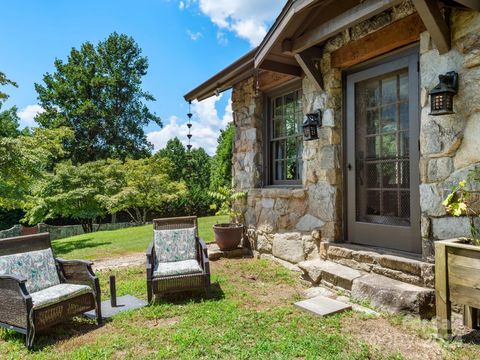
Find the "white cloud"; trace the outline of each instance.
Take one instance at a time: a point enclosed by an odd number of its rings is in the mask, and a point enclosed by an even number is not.
[[[217,102],[222,98],[222,94],[218,97],[211,97],[203,101],[192,103],[192,135],[191,144],[195,147],[203,147],[209,155],[214,155],[217,145],[217,140],[220,130],[224,128],[227,124],[233,120],[231,100],[230,98],[225,110],[224,116],[220,119],[216,106]],[[171,138],[178,137],[185,145],[189,142],[187,138],[188,130],[185,122],[179,123],[179,118],[176,116],[171,116],[168,123],[161,130],[148,133],[147,138],[154,146],[155,151],[162,149]]]
[[[24,108],[18,111],[17,114],[19,116],[20,120],[20,126],[23,127],[27,126],[28,127],[34,127],[38,126],[37,122],[34,119],[37,114],[42,113],[45,111],[41,106],[37,104],[32,104],[34,105],[28,105]]]
[[[251,46],[254,47],[258,45],[266,34],[270,23],[277,17],[287,0],[190,0],[185,1],[181,1],[179,6],[182,9],[189,7],[193,2],[197,1],[201,12],[208,16],[214,24],[218,26],[221,30],[226,30],[234,32],[239,37],[248,40]],[[223,37],[216,35],[220,42],[224,42]]]
[[[191,39],[191,40],[195,41],[203,37],[203,34],[200,32],[192,32],[191,30],[187,29],[187,34]]]

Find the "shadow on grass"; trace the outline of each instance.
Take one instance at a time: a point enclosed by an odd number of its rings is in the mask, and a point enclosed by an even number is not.
[[[54,241],[52,245],[56,256],[62,256],[70,253],[76,250],[99,247],[100,246],[109,245],[113,243],[107,241],[103,242],[97,242],[92,238],[87,238],[81,240],[71,241],[67,241],[63,242],[60,240]]]
[[[209,295],[203,290],[198,290],[186,291],[159,296],[155,296],[154,304],[160,304],[165,303],[169,304],[184,305],[192,302],[198,303],[206,300],[215,301],[219,301],[225,298],[225,294],[218,283],[213,283],[212,282]]]
[[[102,327],[106,322],[102,325],[97,325],[94,320],[90,320],[82,317],[76,317],[54,326],[47,328],[36,333],[33,347],[29,349],[29,353],[35,353],[40,352],[45,349],[45,348],[76,337],[87,334]],[[25,336],[12,330],[2,330],[5,332],[2,336],[3,340],[11,342],[17,342],[23,345],[25,344]]]
[[[472,344],[479,345],[480,343],[480,330],[472,330],[472,331],[460,337],[456,337],[454,341],[458,341],[462,343]]]

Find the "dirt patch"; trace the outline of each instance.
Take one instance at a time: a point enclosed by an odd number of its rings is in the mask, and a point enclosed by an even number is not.
[[[181,319],[178,315],[177,317],[163,318],[152,319],[147,321],[146,324],[147,326],[152,328],[163,327],[167,327],[178,324]]]
[[[143,253],[134,254],[115,258],[100,259],[94,261],[93,270],[101,272],[106,271],[113,269],[130,267],[137,266],[145,266],[146,262],[146,255]]]
[[[343,332],[347,333],[354,338],[367,343],[382,353],[399,353],[406,359],[417,360],[436,360],[445,358],[445,351],[437,341],[433,339],[424,339],[413,333],[392,325],[387,319],[383,318],[367,319],[358,314],[353,314],[342,320],[342,326]]]
[[[240,299],[244,306],[258,310],[263,310],[279,306],[283,306],[288,303],[300,298],[305,286],[298,282],[288,282],[282,277],[277,277],[276,273],[271,273],[269,269],[253,269],[247,266],[241,266],[248,263],[252,260],[246,259],[223,259],[219,261],[211,263],[212,273],[217,273],[229,279],[230,285],[237,289],[238,299]]]

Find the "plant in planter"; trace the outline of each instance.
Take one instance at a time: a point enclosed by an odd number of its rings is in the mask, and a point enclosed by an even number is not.
[[[225,251],[236,249],[241,241],[244,227],[242,223],[243,213],[236,208],[236,203],[246,197],[246,193],[238,191],[232,188],[220,187],[217,191],[209,193],[211,197],[219,202],[220,206],[216,204],[211,205],[212,209],[217,210],[216,215],[228,215],[230,219],[230,223],[221,224],[217,224],[213,226],[215,236],[215,240],[220,249]]]
[[[468,190],[466,181],[461,181],[446,198],[443,203],[448,213],[454,216],[460,216],[469,217],[470,237],[439,241],[435,242],[435,278],[437,325],[439,336],[448,339],[451,335],[451,302],[464,305],[464,324],[471,328],[479,328],[478,318],[480,305],[480,244],[478,222],[479,213],[478,206],[478,191]],[[469,175],[469,180],[472,190],[480,185],[480,171],[478,169]]]

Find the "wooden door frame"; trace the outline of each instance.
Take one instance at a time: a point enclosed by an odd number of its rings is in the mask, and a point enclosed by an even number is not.
[[[410,100],[415,102],[413,107],[417,109],[415,116],[418,121],[414,121],[410,124],[417,137],[410,139],[411,145],[418,146],[418,151],[411,155],[410,160],[411,168],[415,170],[411,174],[411,180],[415,178],[415,183],[420,185],[419,164],[420,153],[419,140],[421,115],[420,96],[419,46],[417,43],[365,62],[342,72],[342,116],[343,120],[342,133],[342,144],[343,154],[342,159],[343,192],[344,194],[342,208],[343,218],[342,225],[343,241],[347,243],[351,242],[348,235],[348,225],[349,221],[348,206],[349,199],[348,180],[348,171],[347,167],[348,163],[347,140],[348,127],[347,90],[347,79],[350,75],[393,62],[401,58],[408,57],[413,55],[417,56],[417,86],[418,96]],[[419,186],[411,186],[411,199],[417,199],[410,202],[411,210],[411,223],[412,231],[418,239],[416,246],[412,253],[422,254],[422,247],[420,225],[421,217],[419,193]]]

